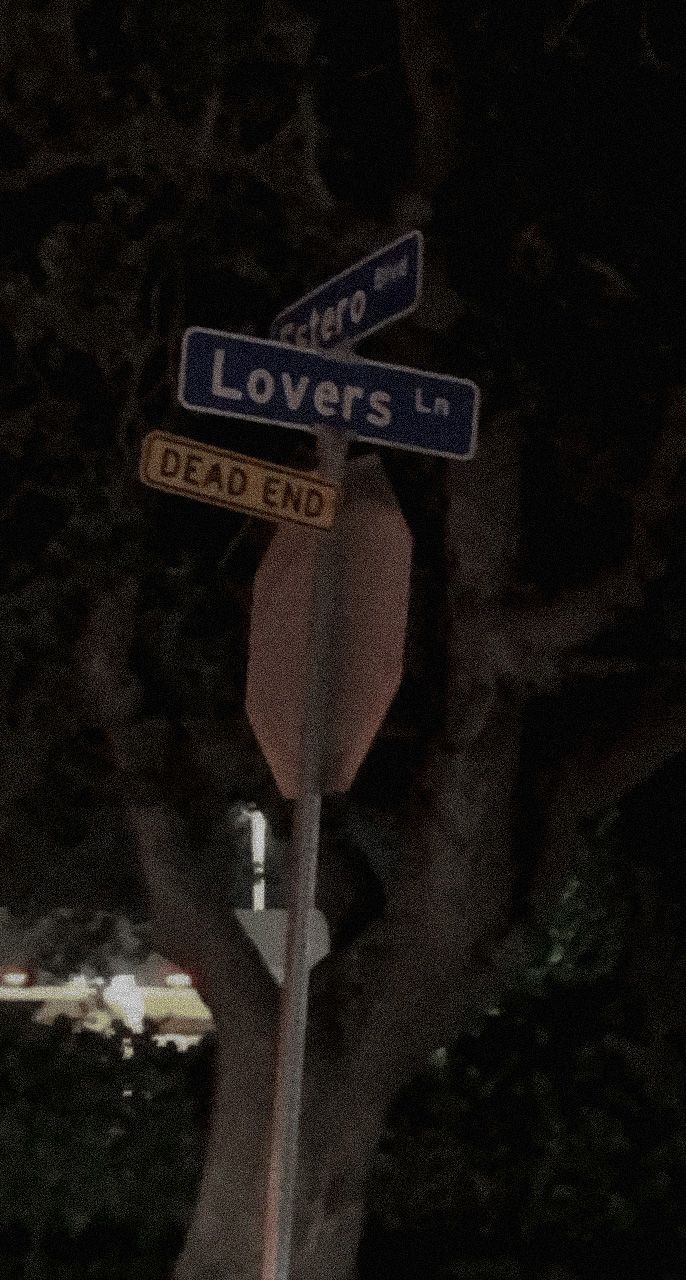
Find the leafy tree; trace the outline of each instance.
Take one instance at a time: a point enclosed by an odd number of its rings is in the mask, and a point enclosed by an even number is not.
[[[146,1036],[137,1037],[134,1057],[122,1057],[122,1027],[109,1040],[88,1030],[75,1034],[68,1019],[59,1019],[51,1029],[28,1025],[21,1036],[3,1035],[0,1050],[2,1204],[0,1210],[0,1255],[4,1272],[12,1256],[24,1256],[27,1275],[34,1277],[92,1275],[135,1275],[141,1280],[164,1276],[182,1239],[202,1161],[202,1136],[207,1117],[212,1046],[210,1039],[180,1055],[173,1046],[158,1050]]]
[[[686,1174],[686,1116],[683,1095],[663,1096],[633,1071],[622,1040],[636,1015],[636,1001],[627,982],[626,952],[632,948],[632,874],[618,849],[619,825],[616,821],[590,837],[586,859],[522,973],[489,1015],[479,1034],[466,1035],[434,1056],[433,1063],[397,1100],[384,1134],[370,1186],[371,1219],[362,1252],[368,1274],[414,1275],[420,1260],[425,1274],[488,1278],[564,1275],[618,1277],[677,1274],[685,1242],[678,1205]]]
[[[251,581],[270,532],[256,523],[142,491],[135,477],[142,434],[161,423],[221,443],[216,419],[185,424],[173,396],[180,332],[188,322],[263,334],[278,306],[412,224],[424,227],[428,244],[424,301],[412,321],[368,342],[367,355],[472,376],[485,392],[479,450],[467,466],[385,450],[384,459],[416,541],[404,687],[350,794],[326,804],[319,900],[337,944],[313,976],[293,1280],[350,1280],[364,1216],[364,1190],[389,1104],[427,1058],[496,1001],[575,874],[585,824],[622,801],[684,748],[683,251],[684,159],[676,124],[683,95],[683,48],[670,4],[645,14],[633,5],[446,6],[436,0],[327,7],[281,0],[228,7],[19,0],[6,15],[0,95],[6,164],[0,195],[2,272],[2,623],[3,847],[7,907],[38,918],[54,906],[143,915],[146,883],[156,947],[200,973],[217,1028],[214,1103],[196,1209],[175,1274],[178,1280],[257,1275],[277,992],[230,910],[236,866],[226,835],[237,800],[257,801],[281,832],[290,824],[242,713]],[[681,938],[675,912],[661,919],[653,872],[637,882],[632,975],[643,978],[643,1014],[620,1049],[646,1079],[679,1080],[664,1064],[683,1028],[683,988],[653,937]],[[274,429],[232,424],[232,447],[309,466],[312,444]],[[371,113],[374,77],[387,110]]]

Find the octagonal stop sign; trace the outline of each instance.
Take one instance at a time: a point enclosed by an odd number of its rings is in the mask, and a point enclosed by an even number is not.
[[[296,798],[299,779],[299,755],[305,703],[305,672],[316,537],[329,538],[334,561],[334,612],[328,668],[329,677],[323,715],[323,742],[322,793],[348,790],[398,688],[402,674],[410,584],[412,537],[377,455],[352,459],[347,466],[345,498],[332,532],[323,534],[297,526],[279,526],[256,573],[252,608],[246,702],[246,712],[282,795],[288,799]]]

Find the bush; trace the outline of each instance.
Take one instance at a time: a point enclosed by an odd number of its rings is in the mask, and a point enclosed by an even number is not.
[[[434,1058],[434,1067],[405,1090],[389,1119],[371,1187],[370,1218],[363,1254],[364,1275],[451,1280],[547,1280],[560,1265],[571,1280],[673,1280],[683,1272],[686,1236],[682,1208],[686,1184],[686,1106],[659,1102],[613,1046],[613,1032],[630,1040],[635,1013],[622,959],[631,933],[629,902],[631,884],[610,826],[590,834],[592,855],[569,886],[526,972],[491,1015],[478,1035],[465,1035]]]
[[[35,1280],[78,1277],[143,1280],[166,1276],[181,1246],[202,1166],[204,1134],[208,1110],[213,1046],[209,1040],[181,1055],[172,1045],[159,1050],[146,1036],[136,1037],[136,1052],[129,1060],[122,1057],[123,1027],[110,1040],[90,1032],[74,1033],[68,1019],[61,1019],[50,1029],[31,1024],[3,1030],[0,1036],[0,1274]]]

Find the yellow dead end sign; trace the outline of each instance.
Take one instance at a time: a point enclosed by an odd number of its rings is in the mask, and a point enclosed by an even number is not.
[[[338,491],[336,487],[319,479],[316,474],[297,471],[275,464],[237,454],[184,437],[161,431],[147,433],[143,441],[139,473],[141,481],[148,486],[169,493],[190,497],[199,501],[277,521],[285,521],[327,529],[332,526],[337,510]]]

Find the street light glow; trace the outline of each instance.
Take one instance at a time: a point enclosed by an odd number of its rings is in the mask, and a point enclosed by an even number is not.
[[[19,987],[28,986],[30,982],[30,975],[25,971],[17,971],[6,971],[2,976],[3,983],[8,986]]]

